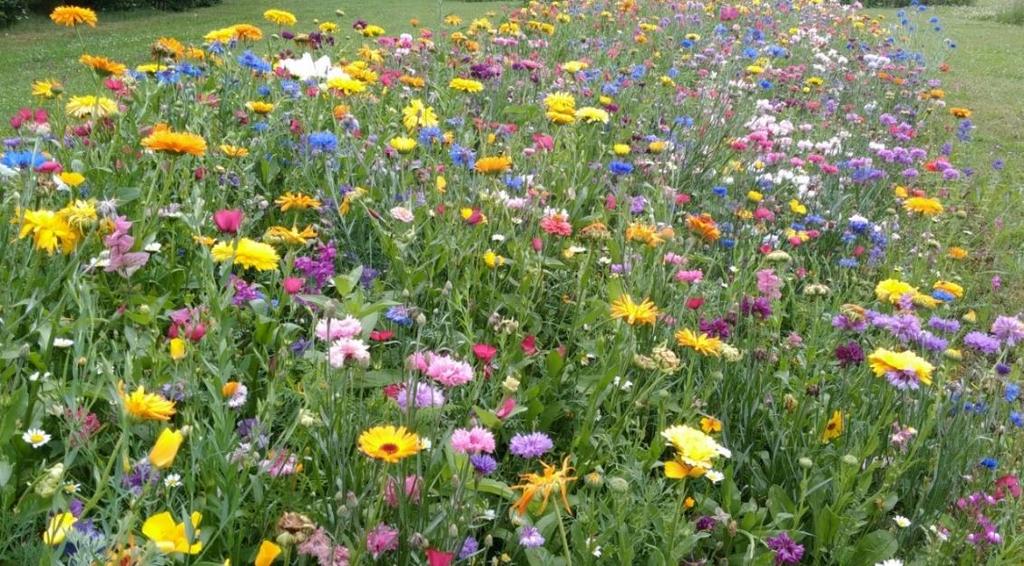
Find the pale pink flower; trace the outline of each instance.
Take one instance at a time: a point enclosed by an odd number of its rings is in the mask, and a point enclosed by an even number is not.
[[[675,277],[676,282],[692,284],[702,281],[703,277],[703,272],[700,270],[683,270],[676,272]]]
[[[409,223],[413,222],[414,218],[413,212],[404,207],[397,206],[390,209],[390,215],[395,219],[401,222],[405,223]]]
[[[448,387],[453,387],[465,384],[473,379],[473,371],[471,366],[467,363],[456,360],[447,355],[429,354],[429,362],[425,372],[427,376]]]
[[[360,322],[352,316],[348,316],[344,319],[340,319],[330,318],[318,321],[315,331],[317,337],[325,341],[332,341],[344,338],[351,338],[362,333],[363,330]]]
[[[476,454],[481,452],[490,453],[495,449],[495,440],[493,434],[487,429],[477,426],[469,430],[463,429],[457,429],[453,432],[451,440],[452,447],[456,452],[463,453],[472,453]]]
[[[349,338],[340,338],[333,343],[329,350],[328,355],[329,362],[332,367],[337,368],[343,367],[347,361],[352,360],[361,365],[366,365],[370,359],[370,354],[367,345],[362,340]]]

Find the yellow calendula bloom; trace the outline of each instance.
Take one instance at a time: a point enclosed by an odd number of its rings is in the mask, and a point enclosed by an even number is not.
[[[223,144],[219,146],[219,150],[226,156],[234,158],[238,158],[248,156],[249,150],[243,147],[227,144]]]
[[[891,373],[912,373],[919,382],[929,386],[932,382],[932,373],[935,367],[927,361],[911,351],[897,352],[882,348],[877,348],[868,358],[869,365],[877,377],[881,377]]]
[[[52,546],[57,546],[63,542],[75,523],[77,522],[77,518],[70,512],[64,512],[55,515],[51,518],[46,529],[42,535],[42,539],[45,544]]]
[[[962,286],[956,283],[949,281],[940,280],[933,285],[933,289],[937,290],[941,290],[949,293],[958,299],[963,298],[964,290]]]
[[[269,243],[296,246],[306,244],[308,240],[316,239],[317,235],[316,231],[310,225],[299,231],[295,226],[289,228],[282,226],[271,226],[265,233],[263,239]]]
[[[689,329],[682,329],[673,334],[679,346],[689,348],[704,356],[720,357],[723,347],[722,341],[716,337],[712,337],[705,333],[698,334]]]
[[[50,19],[56,24],[68,27],[74,27],[80,24],[85,24],[91,27],[95,27],[98,21],[98,17],[93,10],[86,8],[74,6],[58,6],[50,13]]]
[[[167,130],[155,131],[141,141],[141,145],[148,150],[175,155],[182,155],[187,154],[199,157],[205,155],[207,146],[205,140],[199,135],[186,132],[174,132]]]
[[[951,259],[960,260],[966,259],[969,255],[969,252],[964,248],[957,246],[953,246],[948,249],[947,254]]]
[[[160,37],[155,41],[151,47],[152,53],[157,56],[162,56],[176,58],[182,58],[185,53],[185,47],[181,42],[174,38],[170,37]]]
[[[433,127],[438,125],[438,118],[433,108],[426,105],[419,99],[414,99],[402,110],[403,120],[403,124],[410,133],[418,128]]]
[[[279,26],[287,26],[294,25],[298,22],[296,16],[290,12],[276,9],[268,9],[263,14],[264,19]]]
[[[530,473],[521,474],[522,483],[511,488],[522,491],[522,495],[513,505],[519,515],[525,514],[528,506],[538,493],[543,497],[539,513],[543,513],[552,493],[556,492],[560,493],[562,502],[567,512],[572,513],[567,498],[568,485],[579,478],[571,476],[573,468],[568,465],[569,457],[565,457],[560,468],[541,462],[543,470],[542,474]]]
[[[79,231],[96,223],[98,217],[97,215],[96,204],[94,200],[83,200],[79,199],[71,202],[57,213],[64,218],[66,222]]]
[[[700,420],[700,426],[703,433],[710,434],[721,432],[722,428],[722,422],[716,418],[712,417],[702,417]]]
[[[558,124],[570,124],[574,122],[576,118],[576,104],[575,99],[571,94],[563,92],[556,92],[547,95],[544,100],[544,104],[546,108],[546,115],[551,122]]]
[[[369,429],[360,434],[358,441],[358,449],[369,457],[394,464],[405,458],[416,455],[421,449],[420,438],[414,433],[409,431],[404,427],[378,426]]]
[[[257,556],[254,561],[254,566],[270,566],[282,552],[282,548],[270,540],[263,540],[258,550]]]
[[[246,238],[241,238],[233,248],[230,242],[217,243],[211,250],[211,254],[215,262],[224,262],[231,261],[235,264],[247,269],[251,268],[260,271],[276,270],[280,259],[278,254],[272,246]]]
[[[685,425],[674,425],[663,431],[662,436],[675,451],[673,459],[664,464],[665,476],[674,479],[681,479],[689,477],[700,477],[713,470],[715,460],[720,457],[731,458],[731,452],[705,433]]]
[[[704,240],[708,242],[715,242],[720,238],[721,234],[719,227],[711,215],[705,213],[698,215],[691,215],[687,216],[686,221],[687,227],[693,232],[697,234]]]
[[[125,413],[136,419],[149,420],[168,421],[176,412],[174,402],[154,393],[147,393],[142,385],[138,386],[136,390],[128,395],[124,390],[122,381],[118,385],[118,395],[121,400]]]
[[[194,534],[191,540],[188,536],[185,523],[176,523],[171,513],[166,511],[147,518],[142,527],[142,533],[152,541],[160,552],[165,554],[180,553],[193,555],[200,553],[204,545],[198,540],[200,532],[198,528],[203,516],[198,512],[193,512],[190,517],[191,528]]]
[[[626,228],[625,235],[627,241],[634,241],[641,242],[650,247],[655,247],[665,241],[662,236],[654,225],[645,224],[641,222],[633,222]]]
[[[879,282],[875,288],[875,293],[878,300],[896,304],[906,295],[916,296],[920,294],[919,290],[910,284],[897,279],[887,279]]]
[[[332,78],[327,81],[328,88],[338,91],[346,95],[358,94],[366,91],[367,86],[364,82],[349,76],[341,76]]]
[[[613,301],[610,308],[610,314],[613,319],[621,319],[629,325],[654,325],[659,311],[655,304],[649,299],[645,299],[639,303],[636,303],[629,294],[623,294]]]
[[[968,118],[972,115],[972,111],[969,109],[961,107],[951,107],[949,110],[950,114],[957,118]]]
[[[505,258],[499,255],[489,248],[483,255],[483,261],[487,267],[493,269],[505,264]]]
[[[371,24],[363,28],[361,32],[362,35],[369,38],[378,37],[385,34],[386,30],[380,26]]]
[[[119,113],[117,103],[107,97],[87,96],[76,96],[70,98],[65,107],[65,111],[68,116],[78,118],[103,118]]]
[[[389,146],[400,154],[406,154],[412,151],[417,147],[418,143],[415,139],[403,136],[390,139]]]
[[[177,454],[184,439],[184,435],[181,431],[164,428],[161,432],[150,452],[148,458],[152,466],[158,469],[165,469],[171,466]]]
[[[85,177],[80,173],[72,171],[62,171],[59,176],[63,183],[71,187],[77,187],[85,182]]]
[[[59,247],[64,254],[71,253],[82,236],[67,220],[62,214],[49,210],[41,209],[25,211],[22,217],[19,239],[31,236],[36,249],[52,255]]]
[[[500,174],[510,169],[512,164],[511,159],[505,156],[488,156],[479,158],[475,164],[475,171],[484,174]]]
[[[612,149],[614,154],[618,156],[625,156],[629,154],[631,150],[630,146],[627,144],[623,144],[614,144]]]
[[[476,93],[484,90],[484,86],[482,82],[473,79],[457,78],[453,78],[449,84],[449,88],[457,91],[469,93]]]
[[[319,32],[328,33],[332,33],[338,30],[338,25],[333,22],[323,22],[318,25]]]
[[[62,93],[63,87],[58,81],[49,79],[44,80],[40,80],[32,82],[31,93],[32,95],[38,97],[48,99],[54,98]]]
[[[274,110],[275,105],[271,103],[262,101],[248,101],[245,106],[251,111],[257,114],[263,115],[268,114]]]
[[[904,201],[903,206],[905,210],[927,216],[936,216],[944,211],[944,207],[938,199],[922,197],[911,197]]]
[[[299,210],[316,209],[320,208],[321,202],[313,197],[300,193],[287,192],[274,201],[280,208],[283,213],[293,209]]]
[[[789,210],[795,214],[802,215],[807,215],[807,207],[795,199],[789,201]]]
[[[588,123],[596,123],[607,124],[610,119],[608,112],[601,108],[586,106],[578,109],[575,113],[575,118]]]
[[[839,437],[843,431],[843,413],[839,410],[835,410],[823,429],[821,436],[821,441],[826,444]]]

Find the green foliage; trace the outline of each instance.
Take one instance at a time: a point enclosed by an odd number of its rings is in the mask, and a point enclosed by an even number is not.
[[[27,8],[24,0],[0,0],[0,28],[8,27],[25,17],[27,13]]]
[[[996,16],[996,21],[1007,24],[1019,26],[1024,26],[1024,0],[1014,0],[1014,2],[1000,11]]]

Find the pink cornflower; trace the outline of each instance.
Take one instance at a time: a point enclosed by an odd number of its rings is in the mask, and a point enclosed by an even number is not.
[[[780,290],[782,283],[781,279],[777,277],[772,269],[764,269],[756,272],[758,291],[764,296],[769,299],[778,299],[782,296]]]
[[[677,282],[690,284],[699,283],[703,278],[703,272],[700,270],[683,270],[676,272],[675,279]]]
[[[348,316],[344,319],[340,319],[330,318],[319,321],[316,326],[315,333],[318,338],[325,341],[333,341],[345,338],[352,338],[360,334],[363,330],[360,322],[352,316]]]
[[[453,387],[465,384],[473,380],[473,371],[471,366],[467,363],[456,360],[446,355],[431,354],[429,357],[429,363],[425,372],[427,376],[448,387]]]
[[[370,359],[370,354],[367,345],[362,340],[349,338],[340,338],[333,343],[328,352],[328,359],[331,366],[335,368],[339,368],[343,367],[347,361],[351,360],[361,365],[366,365]]]
[[[470,429],[457,429],[453,432],[451,440],[452,447],[456,452],[463,453],[492,453],[495,448],[495,441],[493,433],[482,427],[477,426]]]
[[[367,533],[366,545],[374,560],[386,552],[392,551],[398,548],[398,539],[399,531],[387,524],[381,523],[371,531]]]

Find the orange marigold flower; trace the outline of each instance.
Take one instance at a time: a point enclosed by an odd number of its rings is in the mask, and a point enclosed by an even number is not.
[[[155,131],[141,141],[142,146],[149,150],[168,153],[177,155],[188,154],[200,157],[206,154],[206,142],[201,136],[187,132]]]
[[[706,212],[696,216],[692,215],[688,216],[686,220],[687,227],[706,241],[711,242],[717,241],[720,237],[721,233],[714,219]]]
[[[74,6],[58,6],[50,13],[50,18],[54,23],[68,27],[74,27],[83,23],[95,28],[98,19],[96,13],[91,9]]]
[[[512,165],[511,159],[505,156],[492,156],[490,157],[482,157],[476,161],[475,169],[478,173],[489,174],[498,174],[507,171]]]

